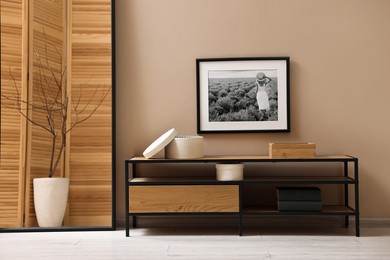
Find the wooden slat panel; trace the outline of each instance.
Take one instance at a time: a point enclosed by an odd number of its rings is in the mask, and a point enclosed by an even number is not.
[[[182,212],[239,212],[239,192],[238,185],[199,185],[183,186],[179,185],[177,186],[134,186],[129,188],[130,196],[130,212],[133,213]]]
[[[89,119],[72,130],[70,138],[70,169],[68,173],[70,180],[69,209],[66,225],[79,226],[111,226],[112,206],[112,169],[111,150],[112,144],[111,127],[112,123],[111,98],[110,92],[100,107]],[[79,107],[87,105],[98,85],[100,89],[90,102],[91,106],[87,108],[84,114],[88,114],[99,101],[103,92],[110,91],[112,74],[111,67],[111,0],[72,0],[72,31],[71,35],[72,53],[71,70],[72,74],[71,89],[73,102],[80,99]],[[76,119],[73,113],[72,122]]]
[[[23,158],[23,132],[25,129],[25,125],[22,121],[21,115],[14,109],[9,109],[3,105],[14,106],[14,103],[2,100],[0,130],[0,200],[0,228],[22,227],[23,203],[23,179],[24,175],[23,170],[24,163]],[[15,98],[17,94],[10,72],[15,79],[16,87],[21,95],[25,94],[26,77],[23,77],[23,73],[26,66],[24,62],[23,49],[23,20],[25,16],[23,2],[22,0],[1,0],[1,84],[1,93],[10,98]]]
[[[111,189],[105,181],[92,181],[88,187],[81,185],[74,185],[70,188],[70,192],[69,199],[71,202],[69,208],[71,209],[68,220],[71,225],[76,226],[92,226],[91,222],[98,226],[103,226],[105,222],[107,227],[111,225],[111,214],[97,214],[100,212],[105,212],[108,210],[106,205],[111,203]],[[90,206],[90,200],[94,203],[93,207]]]
[[[45,95],[48,100],[53,100],[57,94],[57,87],[50,71],[54,73],[56,78],[60,80],[63,67],[63,54],[65,35],[63,20],[64,0],[33,0],[30,5],[30,31],[31,35],[30,40],[30,82],[29,86],[30,90],[30,102],[37,104],[42,104],[45,99]],[[37,225],[33,200],[33,196],[32,179],[39,177],[48,177],[49,173],[52,143],[52,136],[50,133],[36,125],[30,125],[28,129],[31,129],[28,147],[28,153],[27,182],[29,184],[26,188],[26,221],[25,225],[29,227]],[[40,124],[48,127],[47,118],[47,112],[39,109],[32,109],[31,114],[32,119]],[[54,113],[56,121],[56,127],[58,134],[56,149],[56,154],[58,153],[61,140],[60,131],[60,111]],[[32,56],[34,52],[38,53],[41,59],[42,63]],[[55,174],[60,175],[60,166]]]
[[[73,174],[71,185],[70,204],[73,200],[76,204],[68,209],[69,225],[111,225],[112,192],[111,159],[111,101],[110,93],[95,115],[71,134],[74,139],[73,160],[68,161]],[[0,183],[0,222],[0,227],[16,227],[22,225],[23,207],[26,212],[26,226],[36,226],[36,222],[33,201],[32,178],[48,175],[51,141],[51,136],[39,127],[30,125],[26,131],[26,124],[15,110],[2,109]],[[39,101],[39,94],[36,65],[32,60],[32,50],[38,51],[41,57],[45,57],[45,41],[60,52],[63,47],[63,23],[62,0],[35,0],[31,2],[30,31],[30,49],[22,52],[22,5],[28,10],[27,1],[17,0],[1,0],[1,29],[2,47],[1,52],[2,94],[10,94],[14,91],[8,68],[11,67],[19,89],[27,73],[22,73],[22,61],[27,68],[27,58],[22,58],[22,54],[30,53],[30,100]],[[99,83],[103,92],[111,89],[111,1],[86,1],[75,1],[70,5],[76,21],[71,35],[75,42],[69,49],[75,53],[71,58],[75,76],[71,83],[73,90],[73,97],[78,99],[81,95],[80,106],[86,105],[94,89]],[[58,76],[62,69],[63,61],[55,49],[48,47],[47,56],[51,68]],[[46,123],[45,114],[38,111],[32,111],[32,118],[41,123]],[[27,166],[24,162],[27,137]],[[47,63],[43,71],[47,75]],[[97,101],[100,97],[95,97],[92,103]],[[24,25],[28,22],[25,15]],[[21,93],[27,97],[27,91]],[[86,113],[91,110],[87,108]]]

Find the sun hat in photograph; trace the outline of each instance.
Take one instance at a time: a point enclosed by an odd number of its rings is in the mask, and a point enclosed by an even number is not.
[[[272,80],[263,73],[264,72],[259,72],[256,76],[256,80],[262,83],[263,82],[265,81],[267,83],[271,81]]]
[[[144,157],[148,159],[155,155],[173,140],[177,134],[177,131],[173,128],[166,132],[157,139],[150,145],[149,145],[143,153]]]

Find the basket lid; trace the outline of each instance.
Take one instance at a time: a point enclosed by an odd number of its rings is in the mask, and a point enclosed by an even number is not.
[[[150,145],[149,145],[143,153],[144,157],[145,157],[148,159],[155,155],[157,153],[161,150],[173,140],[177,134],[177,131],[173,128],[166,132],[157,139]]]

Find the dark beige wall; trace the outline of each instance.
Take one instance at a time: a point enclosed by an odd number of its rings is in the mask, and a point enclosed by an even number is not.
[[[157,137],[168,129],[174,127],[182,134],[196,134],[196,92],[195,59],[204,57],[287,56],[291,57],[291,133],[225,134],[205,135],[205,154],[267,154],[268,142],[292,142],[309,141],[317,143],[317,154],[349,154],[359,157],[361,182],[361,209],[362,217],[390,218],[390,208],[388,202],[390,195],[390,167],[387,162],[390,151],[390,104],[388,100],[390,93],[390,85],[388,80],[390,53],[390,1],[384,0],[349,1],[291,0],[268,1],[264,0],[117,0],[116,4],[117,146],[117,207],[118,219],[124,219],[124,192],[123,188],[124,160],[134,155],[142,155],[143,150]]]

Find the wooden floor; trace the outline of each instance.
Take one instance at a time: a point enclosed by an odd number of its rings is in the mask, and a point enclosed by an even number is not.
[[[382,227],[373,225],[361,229],[361,237],[354,237],[354,228],[325,228],[303,228],[295,229],[287,227],[254,229],[246,230],[245,236],[241,237],[236,235],[237,230],[231,227],[219,228],[200,227],[196,228],[140,228],[131,230],[131,237],[126,238],[124,230],[100,232],[17,233],[0,233],[0,259],[52,259],[56,260],[67,259],[187,259],[307,259],[390,259],[390,227]]]

